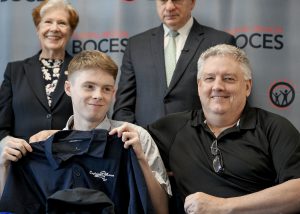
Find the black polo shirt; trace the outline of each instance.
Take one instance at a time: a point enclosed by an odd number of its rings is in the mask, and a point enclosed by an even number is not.
[[[287,120],[280,116],[258,108],[251,108],[246,106],[240,119],[239,125],[228,129],[221,133],[217,139],[219,148],[223,157],[224,167],[224,172],[220,174],[215,173],[212,165],[214,157],[211,153],[210,147],[212,143],[216,138],[204,122],[205,120],[202,110],[172,114],[162,119],[147,127],[148,131],[156,142],[166,167],[173,172],[180,195],[183,199],[188,195],[197,192],[202,192],[220,197],[230,197],[239,196],[259,191],[294,178],[300,178],[300,138],[299,133],[295,127]]]
[[[0,211],[12,211],[18,213],[45,213],[48,197],[59,191],[67,189],[84,188],[99,190],[106,194],[114,204],[116,213],[151,213],[152,209],[143,175],[133,150],[123,148],[123,142],[116,136],[109,136],[106,130],[94,130],[90,131],[60,131],[46,141],[31,144],[33,151],[17,162],[12,163],[2,197],[0,203]]]

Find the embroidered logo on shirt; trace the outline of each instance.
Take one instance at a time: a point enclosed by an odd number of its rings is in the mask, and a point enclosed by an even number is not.
[[[89,174],[93,175],[95,178],[100,178],[104,181],[107,181],[107,177],[114,177],[114,175],[107,173],[109,172],[104,171],[98,172],[100,173],[90,171]]]

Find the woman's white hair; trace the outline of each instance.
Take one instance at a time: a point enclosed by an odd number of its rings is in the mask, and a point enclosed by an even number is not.
[[[54,8],[66,8],[71,11],[74,10],[75,10],[68,0],[50,0],[41,8],[40,12],[40,16],[43,17],[43,16],[47,10]]]
[[[201,55],[198,61],[198,66],[197,81],[201,78],[205,61],[210,57],[217,56],[227,56],[232,58],[237,62],[240,64],[241,69],[244,74],[244,79],[247,80],[252,79],[252,69],[250,65],[250,64],[245,52],[241,49],[237,47],[230,45],[225,44],[222,44],[211,47],[204,52]]]

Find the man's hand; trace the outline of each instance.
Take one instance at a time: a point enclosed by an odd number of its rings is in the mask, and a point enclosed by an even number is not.
[[[37,133],[30,137],[29,142],[30,143],[41,141],[43,141],[47,139],[52,135],[59,131],[60,130],[45,130],[41,131]]]
[[[139,134],[132,124],[128,123],[125,123],[121,126],[113,129],[108,133],[111,135],[116,134],[119,136],[117,137],[122,137],[122,141],[124,142],[124,148],[129,148],[129,146],[132,146],[138,160],[145,159],[145,156],[140,143]]]
[[[10,161],[14,161],[15,162],[22,158],[22,157],[26,155],[27,152],[32,152],[32,149],[30,145],[24,140],[19,138],[15,138],[10,136],[7,136],[1,140],[0,143],[0,165],[4,165],[5,166],[9,165]]]
[[[191,214],[220,214],[227,213],[225,210],[222,211],[223,208],[224,210],[225,201],[227,199],[215,197],[201,192],[197,192],[186,197],[184,205],[184,209],[186,213]]]

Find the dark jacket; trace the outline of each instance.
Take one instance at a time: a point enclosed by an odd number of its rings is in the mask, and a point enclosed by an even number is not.
[[[42,130],[57,129],[63,129],[72,112],[72,106],[70,97],[67,96],[64,91],[64,84],[67,76],[66,76],[65,72],[69,63],[72,58],[67,52],[62,66],[59,80],[53,95],[52,108],[49,107],[46,95],[44,80],[42,76],[41,65],[39,59],[40,52],[34,56],[21,61],[12,62],[7,65],[4,75],[4,79],[1,86],[0,93],[0,140],[8,135],[26,140],[34,134]]]
[[[130,38],[122,62],[120,79],[116,96],[113,118],[117,120],[132,122],[142,126],[147,125],[168,114],[188,110],[199,109],[201,106],[197,89],[197,62],[202,52],[215,45],[223,43],[235,45],[235,40],[233,36],[206,26],[200,25],[194,18],[194,22],[178,61],[171,81],[169,87],[167,87],[164,57],[164,30],[162,25]]]

